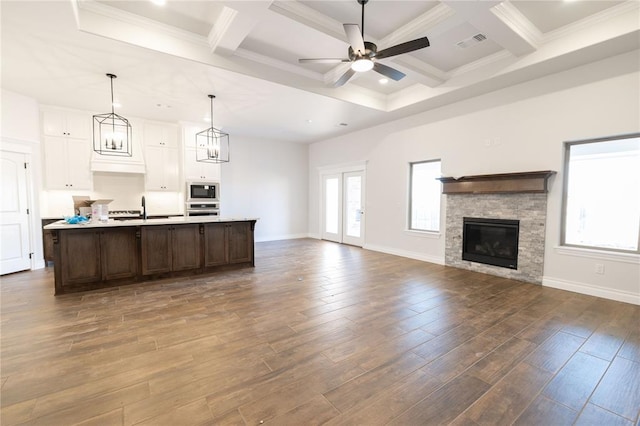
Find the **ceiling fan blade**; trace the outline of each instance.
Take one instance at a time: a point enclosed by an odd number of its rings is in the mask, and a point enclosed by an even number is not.
[[[376,62],[374,64],[373,70],[385,76],[397,81],[405,77],[405,74],[395,69],[380,63]]]
[[[343,85],[357,72],[350,68],[334,83],[333,87],[339,87]]]
[[[374,56],[378,59],[380,59],[406,53],[424,48],[430,46],[429,41],[427,37],[417,39],[396,45],[380,51]]]
[[[362,35],[360,31],[360,27],[356,24],[343,24],[344,29],[348,40],[354,52],[359,52],[363,55],[365,54],[365,50],[364,41]]]
[[[327,64],[337,63],[350,62],[350,60],[348,59],[332,58],[314,58],[312,59],[299,59],[298,62],[301,63],[329,63]]]

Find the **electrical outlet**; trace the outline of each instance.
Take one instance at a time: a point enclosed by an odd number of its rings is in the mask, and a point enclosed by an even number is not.
[[[595,273],[598,274],[604,274],[604,265],[600,263],[596,263],[595,266]]]

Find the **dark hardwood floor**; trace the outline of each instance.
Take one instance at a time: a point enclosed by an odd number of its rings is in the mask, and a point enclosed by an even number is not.
[[[53,297],[53,268],[4,276],[1,280],[1,424],[81,425],[196,425],[200,424],[347,425],[511,425],[637,425],[640,408],[640,307],[316,240],[292,240],[256,244],[256,267],[191,279],[172,279],[105,290]]]

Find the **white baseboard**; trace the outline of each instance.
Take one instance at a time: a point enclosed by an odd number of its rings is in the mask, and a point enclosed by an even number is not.
[[[408,251],[387,247],[368,244],[365,244],[364,249],[385,253],[399,256],[427,262],[442,265],[444,265],[444,257],[434,256],[425,255],[424,253]]]
[[[307,238],[308,238],[319,239],[317,240],[321,239],[321,236],[319,234],[315,233],[309,233],[308,235],[307,233]]]
[[[32,270],[35,270],[42,269],[46,266],[45,263],[44,259],[42,259],[40,260],[34,261],[32,264]]]
[[[576,282],[550,277],[543,277],[543,286],[580,293],[632,304],[640,305],[640,294],[607,288]]]
[[[254,241],[257,242],[264,242],[273,241],[284,240],[295,239],[306,238],[309,236],[306,234],[284,234],[286,235],[266,236],[268,237],[258,238]]]

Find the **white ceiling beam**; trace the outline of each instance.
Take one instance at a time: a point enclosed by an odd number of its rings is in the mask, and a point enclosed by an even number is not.
[[[380,40],[375,44],[379,44],[379,49],[385,48],[420,37],[428,36],[430,30],[443,23],[453,17],[457,13],[446,4],[440,3],[428,11],[409,22]]]
[[[223,6],[222,10],[212,27],[207,37],[212,53],[228,56],[232,55],[257,24],[261,21],[262,17],[272,4],[268,1],[253,2],[249,7],[241,2],[233,3],[233,7]]]
[[[273,1],[269,7],[271,11],[277,13],[302,24],[308,26],[334,38],[348,43],[342,23],[335,20],[303,4],[296,1]]]
[[[509,1],[506,1],[495,6],[490,11],[515,33],[534,49],[538,47],[541,42],[543,36],[541,31]]]
[[[222,50],[229,51],[234,51],[244,38],[245,37],[238,37],[239,30],[234,32],[235,37],[230,37],[230,31],[235,20],[238,14],[236,10],[226,6],[223,6],[222,10],[219,16],[218,16],[207,37],[212,54]],[[248,31],[243,35],[246,37]],[[238,42],[238,38],[241,40]],[[234,40],[229,40],[231,38]]]

